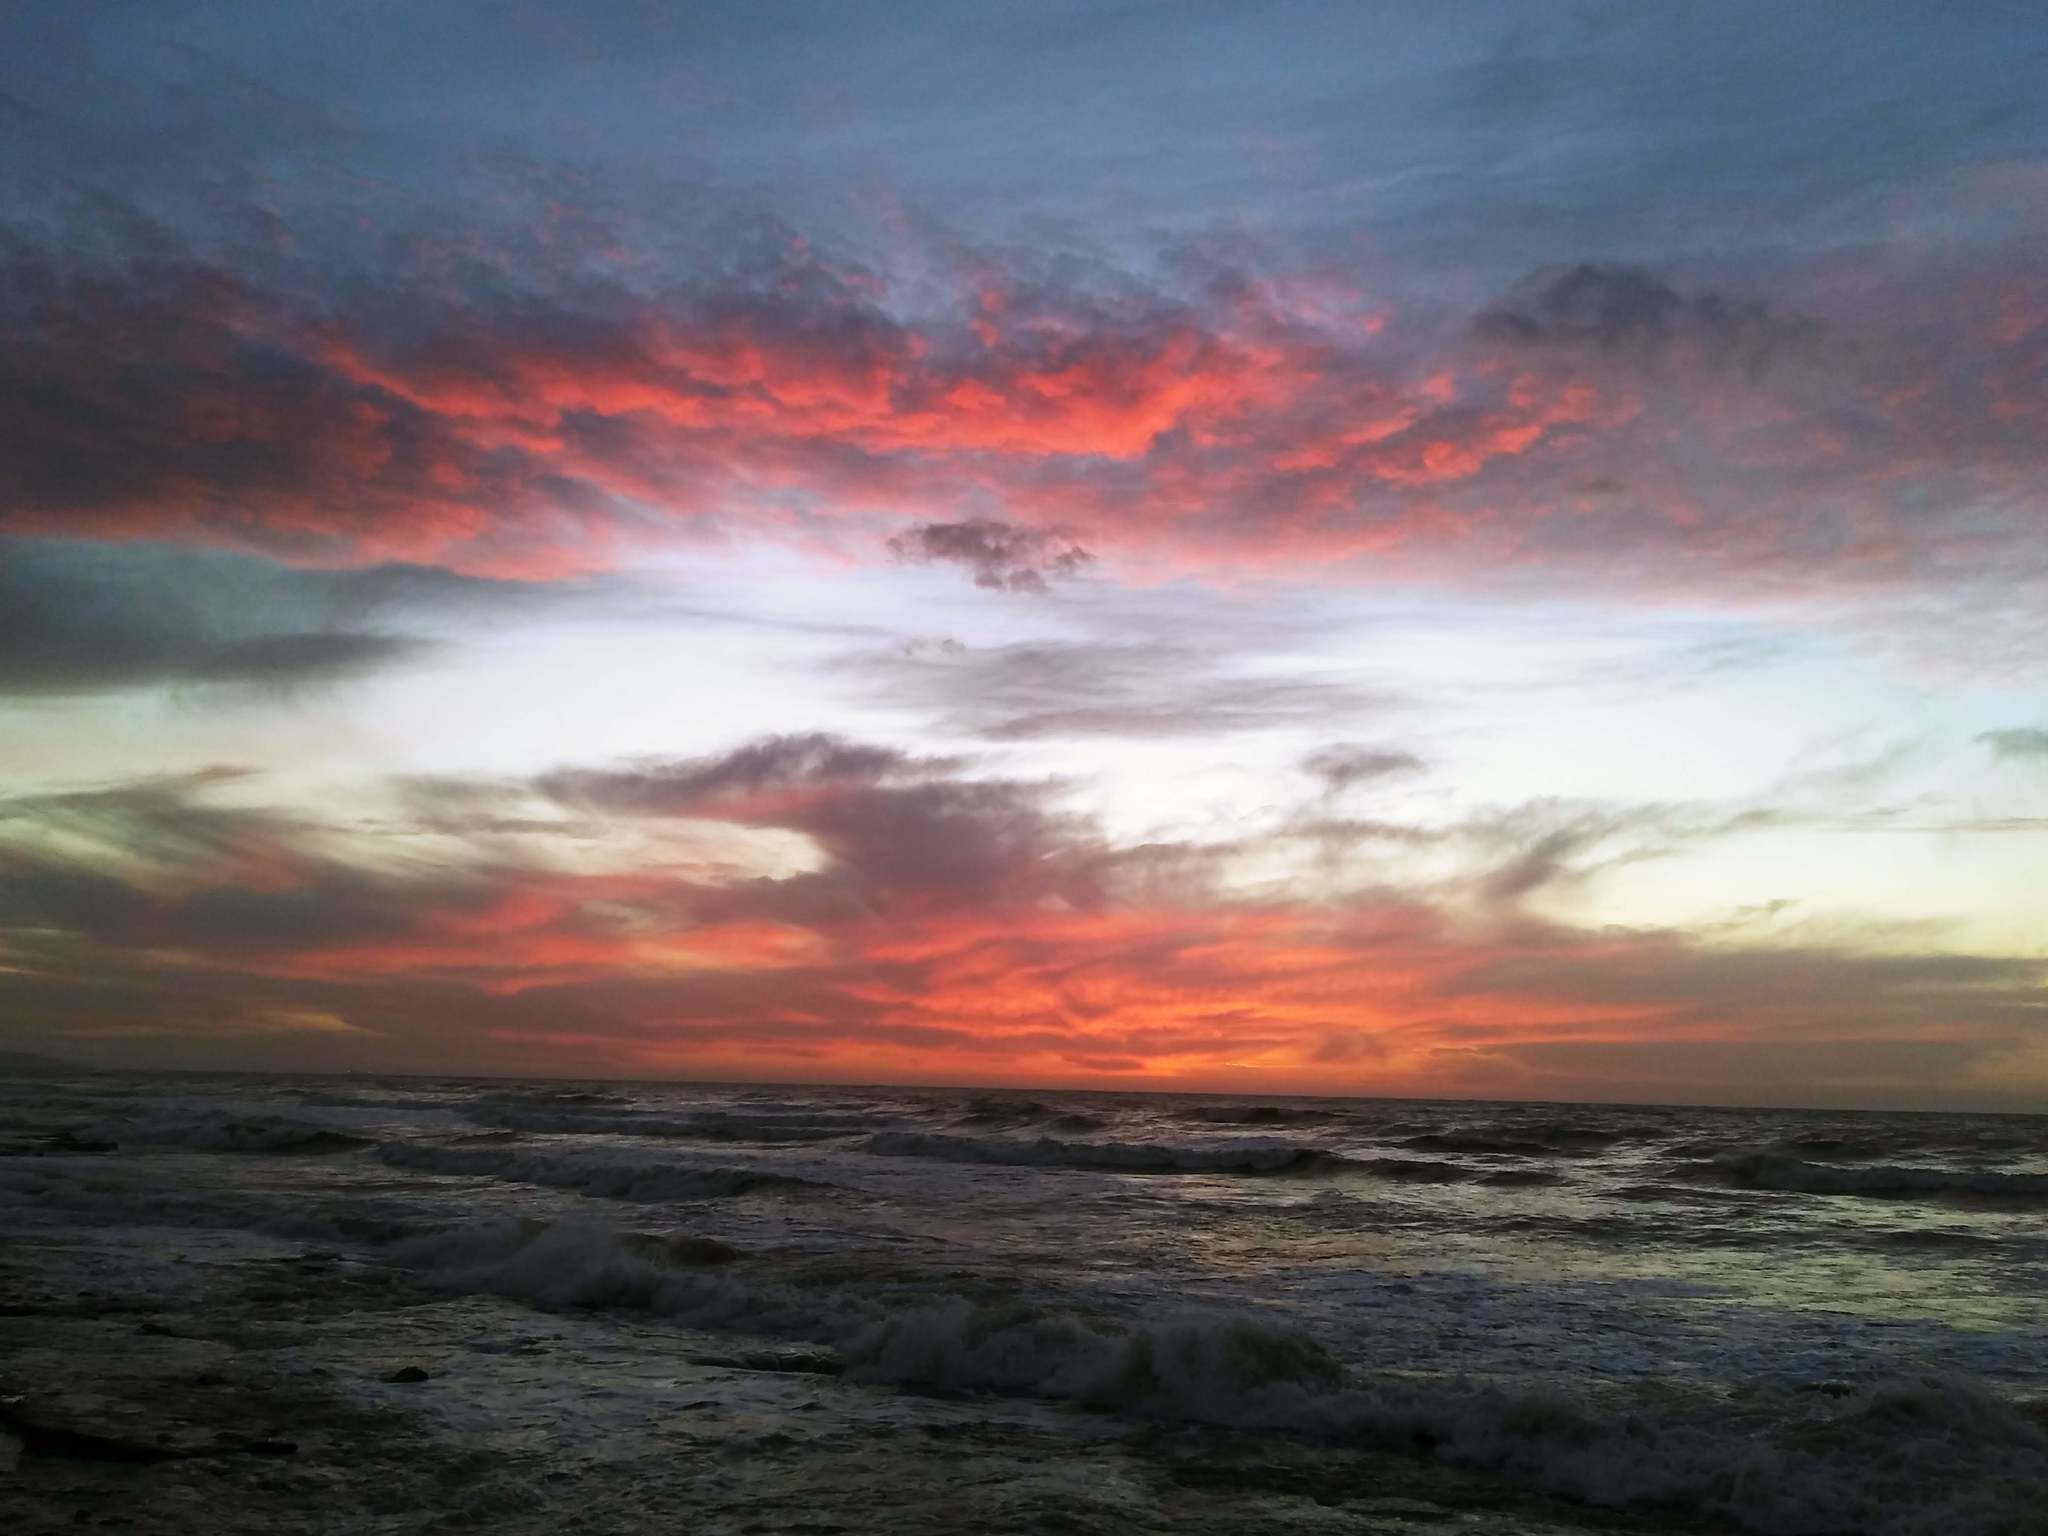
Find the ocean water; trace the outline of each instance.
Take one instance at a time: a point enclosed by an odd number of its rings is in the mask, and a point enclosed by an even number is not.
[[[563,1445],[615,1445],[626,1430],[593,1408],[630,1390],[638,1433],[719,1406],[681,1382],[633,1374],[672,1335],[741,1384],[749,1371],[832,1383],[839,1397],[803,1399],[847,1436],[891,1434],[918,1413],[969,1414],[986,1456],[1014,1433],[1039,1467],[1121,1436],[1210,1435],[1245,1467],[1285,1457],[1405,1459],[1554,1511],[1608,1511],[1627,1528],[1900,1533],[2041,1531],[2048,1485],[2048,1118],[1108,1094],[444,1080],[95,1075],[0,1084],[0,1211],[14,1286],[89,1273],[95,1296],[138,1291],[196,1317],[248,1303],[219,1280],[228,1267],[308,1254],[318,1275],[384,1276],[422,1297],[472,1304],[465,1357],[551,1345],[547,1363],[522,1366],[520,1412]],[[486,1435],[514,1387],[451,1369],[438,1433]],[[1473,1514],[1417,1496],[1400,1529],[1472,1529]],[[354,1293],[331,1279],[306,1283],[303,1313]],[[757,1441],[775,1403],[760,1397],[742,1418]],[[844,1510],[834,1530],[897,1528]]]

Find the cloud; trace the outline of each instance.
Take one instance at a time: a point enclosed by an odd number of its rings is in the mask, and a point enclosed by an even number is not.
[[[1005,646],[971,647],[955,642],[917,642],[885,652],[864,652],[843,660],[841,669],[867,681],[877,701],[937,712],[948,731],[997,742],[1094,737],[1179,738],[1281,729],[1325,729],[1334,723],[1382,714],[1397,703],[1385,693],[1347,678],[1264,673],[1247,668],[1244,659],[1194,644],[1150,640],[1029,641]]]
[[[685,760],[652,760],[630,767],[603,769],[565,769],[543,776],[537,783],[542,792],[586,808],[637,815],[690,816],[724,811],[745,814],[752,799],[766,795],[773,806],[776,792],[803,788],[871,786],[890,781],[913,781],[949,766],[943,761],[917,759],[894,749],[853,742],[830,733],[814,732],[767,737],[716,756]]]
[[[1621,263],[1584,263],[1530,277],[1502,303],[1481,313],[1473,325],[1479,337],[1525,347],[1573,348],[1654,361],[1679,348],[1689,349],[1710,366],[1736,366],[1753,376],[1784,357],[1815,353],[1828,333],[1817,319],[1785,312],[1759,296],[1737,297],[1709,290],[1684,292],[1644,268]]]
[[[218,765],[183,773],[139,778],[103,785],[0,797],[0,831],[54,834],[88,866],[130,864],[160,870],[231,862],[253,848],[278,844],[304,827],[300,819],[274,811],[222,805],[214,798],[219,791],[247,783],[251,770],[230,765]]]
[[[1420,772],[1424,767],[1422,760],[1413,753],[1399,749],[1367,747],[1349,744],[1336,744],[1318,750],[1305,758],[1302,765],[1305,770],[1323,781],[1330,794],[1338,794],[1360,783]]]
[[[543,776],[537,787],[574,807],[634,816],[697,817],[800,833],[820,850],[826,867],[814,878],[724,896],[719,909],[755,917],[825,907],[868,913],[935,902],[1016,900],[1079,895],[1092,876],[1096,849],[1078,822],[1050,807],[1055,785],[1000,779],[961,779],[958,760],[917,757],[820,733],[767,738],[709,758],[649,761],[614,769],[570,769]]]
[[[493,831],[445,827],[450,852],[430,863],[396,855],[380,829],[316,823],[262,806],[260,780],[229,768],[0,801],[0,1012],[16,1045],[117,1041],[132,1060],[250,1064],[270,1048],[336,1066],[543,1070],[824,1074],[846,1078],[1235,1081],[1248,1071],[1266,1088],[1329,1088],[1332,1070],[1379,1091],[1561,1091],[1576,1069],[1589,1090],[1685,1095],[1699,1085],[1655,1076],[1656,1045],[1728,1062],[1794,1032],[1802,1047],[1776,1091],[1798,1099],[1862,1074],[1903,1100],[1932,1101],[1971,1067],[2023,1050],[2047,976],[2038,958],[1842,943],[1749,942],[1656,929],[1581,929],[1524,915],[1513,903],[1596,846],[1589,811],[1554,808],[1503,821],[1497,840],[1523,836],[1515,872],[1492,881],[1499,903],[1461,904],[1448,887],[1357,884],[1316,894],[1232,883],[1233,849],[1116,845],[1047,783],[964,776],[964,766],[818,734],[759,740],[707,758],[579,769],[549,782],[594,818],[645,822],[711,817],[813,840],[819,859],[715,868],[512,857]],[[1872,1042],[1910,1038],[1937,1018],[1951,1075]],[[467,798],[437,782],[438,803],[492,805],[532,788],[481,780]],[[1477,833],[1465,839],[1482,875],[1491,856]]]
[[[977,588],[1044,595],[1053,581],[1072,578],[1082,573],[1095,557],[1077,545],[1059,548],[1059,541],[1051,533],[985,520],[923,524],[889,540],[890,553],[905,563],[955,563],[970,571]]]
[[[1975,739],[1990,748],[1997,759],[2019,759],[2048,758],[2048,730],[2032,728],[2014,728],[1983,732]]]
[[[495,577],[556,578],[616,567],[660,543],[739,538],[956,564],[982,584],[1030,592],[1087,568],[1114,579],[1403,581],[1612,594],[1946,591],[1956,579],[2048,583],[2029,527],[2042,464],[2038,382],[2027,360],[2039,274],[1996,247],[1970,252],[1970,274],[1931,293],[1878,263],[1849,277],[1795,265],[1777,280],[1856,296],[1828,316],[1770,298],[1682,288],[1623,262],[1591,262],[1542,274],[1472,318],[1434,301],[1392,305],[1307,250],[1189,241],[1141,261],[1012,246],[993,251],[922,221],[886,270],[705,192],[708,234],[591,253],[457,222],[432,241],[391,239],[318,264],[295,239],[199,242],[102,197],[65,241],[24,222],[0,241],[0,529],[229,545],[300,563],[421,563]]]
[[[367,627],[407,576],[395,572],[301,573],[250,558],[137,546],[110,549],[83,543],[0,539],[0,695],[60,695],[185,685],[284,693],[358,678],[425,657],[435,647],[423,637]],[[462,583],[441,573],[419,572],[408,578],[422,588]]]
[[[1387,315],[1355,287],[1221,246],[1140,271],[1026,250],[964,256],[961,239],[929,233],[940,280],[899,283],[768,220],[655,276],[645,261],[586,269],[556,253],[462,228],[463,281],[452,286],[441,249],[392,244],[374,269],[339,275],[273,251],[208,250],[103,200],[98,236],[57,247],[40,229],[15,229],[0,253],[0,526],[72,535],[219,542],[295,561],[410,562],[537,579],[614,565],[650,543],[732,535],[896,549],[898,558],[951,562],[1006,590],[1035,590],[1081,568],[1230,579],[1263,570],[1343,580],[1602,582],[1603,590],[1804,581],[1909,584],[1961,565],[2011,581],[2037,568],[2022,537],[2039,465],[2036,381],[2024,361],[2030,278],[2000,267],[1933,300],[1872,269],[1860,310],[1895,324],[1821,371],[1777,366],[1809,352],[1818,321],[1771,300],[1682,291],[1636,267],[1596,262],[1542,275],[1468,324],[1427,306]],[[1949,538],[1929,506],[1968,506],[1968,539]],[[1729,365],[1760,372],[1730,392]]]

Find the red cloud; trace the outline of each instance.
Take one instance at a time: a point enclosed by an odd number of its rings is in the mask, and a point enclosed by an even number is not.
[[[1392,891],[1253,900],[1203,878],[1192,855],[1168,896],[1127,867],[1160,853],[1107,848],[1095,827],[1048,810],[1043,786],[958,779],[952,766],[816,736],[767,740],[721,758],[561,775],[548,783],[599,817],[734,816],[813,837],[828,856],[824,868],[797,875],[577,874],[505,862],[397,876],[314,851],[302,828],[269,816],[207,807],[208,782],[152,783],[12,806],[13,821],[106,829],[93,860],[69,863],[36,838],[0,846],[0,997],[19,1029],[61,1044],[67,1033],[132,1029],[138,1017],[198,1052],[213,1038],[250,1049],[236,1022],[315,1012],[367,1033],[336,1033],[325,1048],[370,1051],[357,1064],[519,1065],[531,1069],[973,1081],[1126,1079],[1316,1091],[1595,1091],[1605,1079],[1541,1074],[1543,1060],[1619,1060],[1645,1042],[1732,1049],[1796,1033],[1811,1071],[1864,1071],[1872,1042],[1942,1039],[1957,1066],[2024,1045],[2024,996],[2048,976],[2038,959],[1735,946],[1671,932],[1569,929],[1518,916],[1511,906]]]
[[[499,273],[468,297],[393,270],[387,292],[316,305],[296,289],[158,248],[91,264],[16,241],[0,293],[0,527],[227,541],[307,561],[415,560],[492,574],[542,576],[612,564],[644,539],[718,532],[793,539],[832,519],[870,536],[987,516],[1071,534],[1113,568],[1222,572],[1251,561],[1330,573],[1358,555],[1443,577],[1518,562],[1608,570],[1621,561],[1698,573],[1898,580],[1938,553],[1980,565],[2028,555],[2042,460],[2041,277],[2028,269],[1989,273],[1934,298],[1857,307],[1893,321],[1894,333],[1868,343],[1759,300],[1684,290],[1628,267],[1589,265],[1538,278],[1471,322],[1401,314],[1326,271],[1244,278],[1177,295],[1118,274],[1035,284],[980,261],[948,304],[891,309],[887,284],[795,246],[764,267],[647,292],[524,270],[480,247],[464,256]]]

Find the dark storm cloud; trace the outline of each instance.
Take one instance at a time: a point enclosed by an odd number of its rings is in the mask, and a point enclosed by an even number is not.
[[[1618,263],[1581,263],[1563,270],[1535,275],[1501,304],[1482,313],[1473,327],[1480,337],[1526,347],[1581,348],[1606,354],[1652,360],[1684,346],[1709,365],[1735,366],[1757,375],[1781,357],[1812,354],[1826,337],[1826,327],[1813,318],[1787,313],[1762,298],[1705,291],[1684,292],[1646,269]]]
[[[975,585],[984,589],[1042,595],[1049,591],[1051,582],[1079,576],[1095,558],[1076,544],[1063,548],[1053,534],[992,521],[982,520],[943,524],[923,524],[889,540],[889,549],[898,560],[910,563],[944,563],[962,566],[972,575]]]
[[[2025,760],[2036,759],[2048,760],[2048,730],[2033,728],[2011,728],[1981,733],[1975,740],[1989,747],[1996,758]]]

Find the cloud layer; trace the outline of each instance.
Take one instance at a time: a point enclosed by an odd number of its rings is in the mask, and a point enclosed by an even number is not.
[[[1669,1051],[1720,1064],[1692,1092],[1750,1097],[1740,1074],[1796,1048],[1795,1096],[1909,1093],[1929,1008],[1941,1011],[1952,1071],[2023,1061],[2046,976],[2038,959],[1934,950],[1880,952],[1838,939],[1720,940],[1652,929],[1579,929],[1525,913],[1519,902],[1604,842],[1718,835],[1746,820],[1673,810],[1630,817],[1530,807],[1509,822],[1434,829],[1464,847],[1462,880],[1408,891],[1364,881],[1321,891],[1243,884],[1235,872],[1305,826],[1277,822],[1230,845],[1118,845],[1062,803],[1063,786],[976,775],[967,766],[823,735],[766,738],[714,757],[559,770],[528,784],[439,785],[414,803],[524,809],[450,834],[447,821],[352,828],[264,809],[246,776],[222,770],[0,803],[0,934],[11,956],[9,989],[24,1038],[75,1050],[108,1040],[152,1059],[212,1062],[270,1036],[334,1064],[381,1061],[424,1068],[485,1053],[523,1070],[753,1074],[1198,1083],[1328,1088],[1333,1069],[1401,1091],[1626,1092],[1659,1078]],[[589,819],[730,836],[739,858],[573,870],[548,855],[552,835],[591,836]],[[405,851],[426,834],[446,840],[430,864]],[[2003,1089],[2019,1098],[2042,1087],[2019,1069]]]
[[[489,575],[532,575],[607,567],[667,541],[741,537],[960,564],[983,587],[1035,592],[1096,562],[1131,575],[1270,570],[1329,579],[1494,583],[1520,569],[1575,588],[1624,578],[1641,592],[1824,583],[1847,593],[1972,578],[2038,579],[2045,274],[2002,246],[1938,292],[1917,291],[1876,257],[1859,272],[1787,272],[1778,281],[1854,294],[1841,317],[1610,261],[1545,272],[1468,315],[1390,299],[1343,271],[1190,252],[1141,272],[1041,255],[968,255],[932,236],[943,279],[908,284],[792,232],[663,283],[468,237],[461,270],[402,249],[370,278],[342,280],[290,259],[204,255],[131,210],[99,208],[91,237],[60,245],[22,228],[0,243],[0,338],[6,342],[0,524],[29,532],[216,540],[304,562],[430,561]]]

